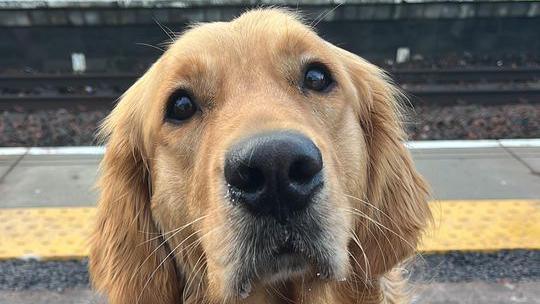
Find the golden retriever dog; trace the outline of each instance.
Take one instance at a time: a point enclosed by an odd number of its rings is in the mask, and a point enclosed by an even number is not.
[[[101,166],[100,195],[96,227],[91,240],[90,269],[93,286],[108,297],[109,303],[168,303],[407,303],[407,295],[400,269],[402,262],[414,253],[421,233],[430,217],[427,186],[416,170],[405,146],[399,111],[400,94],[380,69],[360,58],[323,40],[294,13],[280,9],[258,9],[245,13],[232,21],[211,23],[194,26],[177,38],[151,67],[123,96],[102,127],[102,135],[109,141]]]

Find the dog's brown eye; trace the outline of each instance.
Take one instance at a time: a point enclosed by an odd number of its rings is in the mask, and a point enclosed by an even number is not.
[[[181,121],[186,120],[192,117],[197,111],[197,107],[192,98],[186,91],[180,91],[173,94],[169,100],[167,108],[166,119],[173,121]]]
[[[326,91],[330,86],[333,82],[332,78],[327,68],[320,64],[312,64],[307,68],[305,73],[304,78],[303,84],[306,89],[308,89],[320,92]]]

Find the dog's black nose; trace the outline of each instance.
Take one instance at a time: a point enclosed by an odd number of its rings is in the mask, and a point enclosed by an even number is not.
[[[242,204],[251,212],[258,215],[271,215],[281,220],[287,219],[290,214],[303,209],[311,203],[314,195],[323,183],[322,169],[323,163],[320,151],[310,139],[298,133],[288,132],[273,132],[256,135],[245,139],[233,145],[227,153],[224,168],[225,178],[228,184],[231,200]]]

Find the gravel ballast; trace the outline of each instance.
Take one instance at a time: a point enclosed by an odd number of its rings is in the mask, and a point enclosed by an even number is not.
[[[454,252],[446,254],[426,255],[415,259],[410,267],[410,276],[412,281],[423,283],[440,282],[467,282],[474,281],[497,282],[517,282],[540,281],[540,251],[513,250],[515,251],[501,251],[493,253],[464,253]],[[68,288],[89,287],[89,281],[87,268],[88,260],[51,261],[41,262],[33,260],[28,261],[16,260],[0,261],[0,290],[46,290],[61,291]]]
[[[465,139],[471,140],[482,139],[521,138],[535,138],[540,137],[540,104],[515,104],[511,105],[467,105],[445,106],[417,106],[410,111],[407,127],[410,139],[417,140],[442,140]]]
[[[411,140],[437,140],[472,139],[529,138],[540,138],[540,104],[511,104],[509,105],[485,105],[415,106],[409,113],[408,118],[407,129]],[[17,146],[71,146],[96,145],[95,134],[98,125],[109,111],[84,111],[59,109],[57,110],[41,110],[29,112],[23,111],[3,111],[0,116],[0,146],[10,147]]]
[[[83,146],[96,144],[95,137],[95,133],[100,123],[108,113],[107,111],[81,111],[60,109],[58,110],[47,110],[27,112],[3,111],[0,117],[0,146],[10,147],[17,146]]]

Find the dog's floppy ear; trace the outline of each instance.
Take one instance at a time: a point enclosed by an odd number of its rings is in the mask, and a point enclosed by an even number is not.
[[[362,223],[358,223],[356,231],[365,244],[364,248],[369,265],[368,273],[374,278],[386,273],[414,252],[422,232],[431,218],[431,214],[427,202],[429,194],[428,186],[416,170],[409,152],[405,145],[406,136],[402,127],[400,105],[401,94],[382,70],[359,57],[346,51],[339,49],[339,51],[354,87],[357,101],[355,105],[359,120],[366,138],[368,158],[368,174],[367,189],[364,195],[365,202],[353,202],[366,216]],[[361,253],[358,258],[365,258]]]
[[[108,300],[110,304],[125,303],[180,303],[180,286],[174,263],[168,255],[168,251],[152,218],[150,206],[151,192],[149,164],[148,164],[150,144],[145,139],[143,123],[148,114],[144,106],[152,100],[145,98],[151,90],[153,79],[152,68],[128,90],[102,126],[102,135],[108,139],[106,151],[101,164],[102,175],[98,184],[101,191],[98,207],[96,226],[91,237],[89,266],[93,285],[99,291],[108,296]]]

